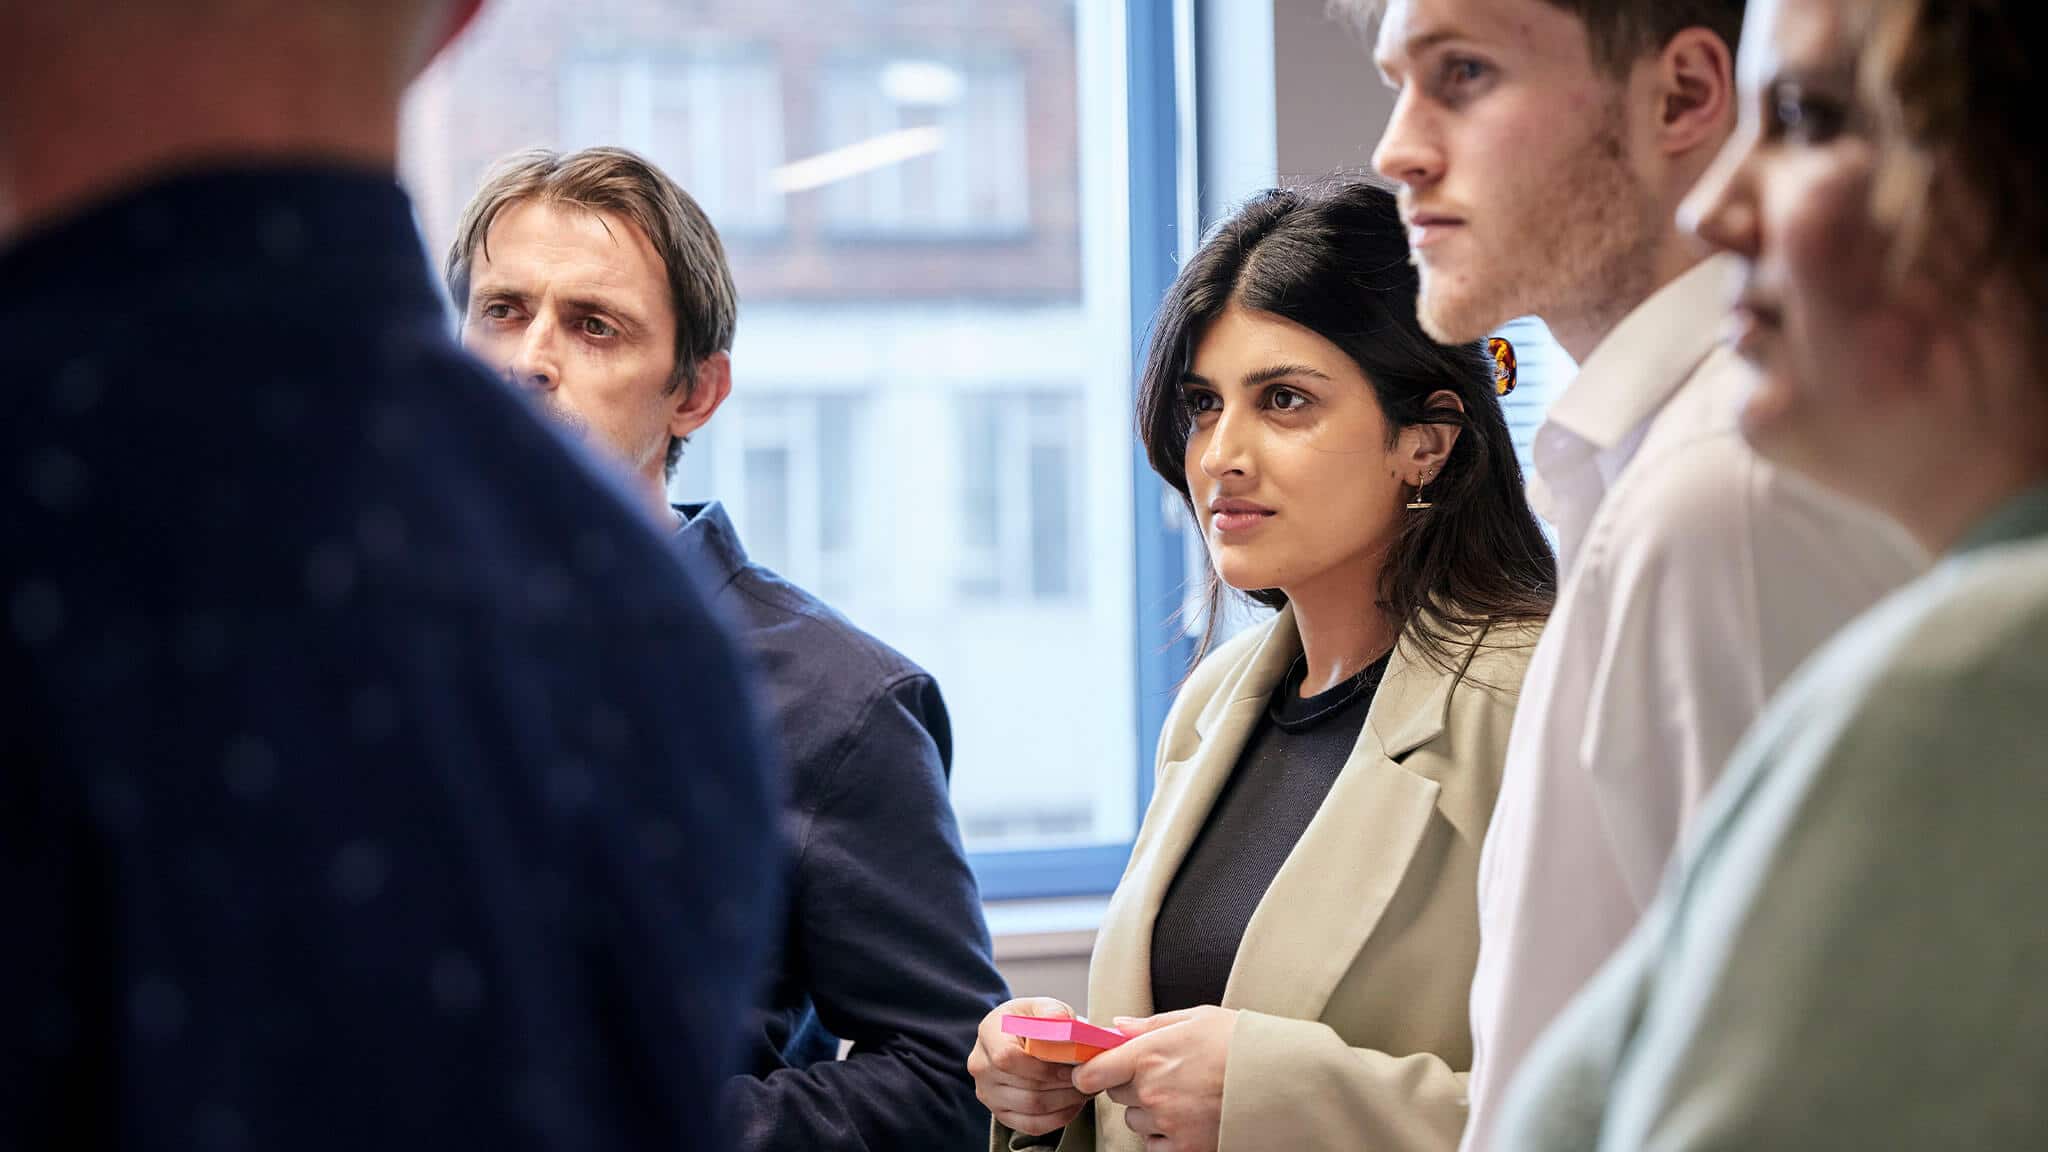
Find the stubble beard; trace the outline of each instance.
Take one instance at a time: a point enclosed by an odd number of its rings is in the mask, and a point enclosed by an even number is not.
[[[591,437],[591,427],[587,420],[551,399],[542,398],[537,401],[548,419],[552,421],[572,438],[589,441]]]
[[[1477,341],[1515,318],[1536,314],[1558,327],[1604,332],[1649,295],[1654,281],[1659,228],[1655,199],[1628,164],[1623,135],[1623,114],[1618,102],[1604,113],[1600,126],[1516,207],[1513,198],[1502,198],[1510,214],[1466,225],[1471,234],[1453,239],[1477,248],[1460,269],[1462,284],[1450,270],[1433,271],[1426,260],[1413,256],[1422,280],[1417,314],[1426,333],[1443,344]]]

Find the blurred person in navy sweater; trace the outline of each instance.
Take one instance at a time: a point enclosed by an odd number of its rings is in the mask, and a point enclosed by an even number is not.
[[[524,402],[456,346],[394,169],[398,104],[408,82],[475,12],[478,0],[0,0],[0,525],[0,909],[0,1148],[707,1149],[725,1147],[715,1102],[739,1059],[739,1023],[766,955],[779,855],[772,781],[734,651],[658,533]]]
[[[748,1030],[748,1068],[726,1090],[744,1152],[922,1152],[978,1146],[989,1122],[964,1068],[980,1019],[1005,996],[949,799],[951,725],[931,675],[798,587],[751,560],[720,504],[670,505],[666,487],[689,437],[707,424],[729,395],[738,299],[721,240],[697,203],[659,168],[623,149],[593,148],[565,156],[539,150],[506,158],[466,209],[445,269],[466,345],[538,397],[548,410],[621,464],[645,506],[710,589],[761,675],[765,708],[790,776],[784,823],[794,841],[790,892],[780,925],[781,955]]]

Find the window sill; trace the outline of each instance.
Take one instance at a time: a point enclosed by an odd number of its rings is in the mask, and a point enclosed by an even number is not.
[[[1089,957],[1108,903],[1107,895],[1064,898],[992,901],[983,906],[994,943],[995,958],[1000,964],[1007,961]]]

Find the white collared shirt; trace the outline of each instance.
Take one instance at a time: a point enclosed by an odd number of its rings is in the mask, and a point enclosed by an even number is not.
[[[1734,266],[1723,257],[1698,266],[1649,297],[1606,338],[1553,406],[1534,443],[1531,503],[1559,532],[1562,589],[1525,681],[1479,874],[1481,946],[1471,1001],[1475,1056],[1465,1150],[1488,1148],[1495,1111],[1530,1044],[1623,940],[1649,902],[1673,849],[1739,738],[1786,675],[1835,630],[1925,566],[1924,557],[1899,528],[1759,459],[1740,437],[1735,418],[1750,383],[1747,368],[1715,338],[1732,295]]]

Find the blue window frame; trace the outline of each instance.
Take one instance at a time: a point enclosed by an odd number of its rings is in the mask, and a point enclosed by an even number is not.
[[[1130,0],[1125,4],[1130,244],[1130,325],[1134,364],[1140,364],[1152,318],[1175,278],[1184,225],[1183,100],[1179,79],[1186,47],[1187,6],[1162,0]],[[1152,471],[1135,439],[1132,492],[1134,540],[1136,709],[1138,762],[1132,772],[1140,817],[1152,796],[1156,744],[1194,645],[1175,625],[1187,578],[1183,538],[1168,508],[1178,497]],[[1104,894],[1116,887],[1133,845],[1128,842],[1068,848],[973,853],[970,858],[985,901]]]

